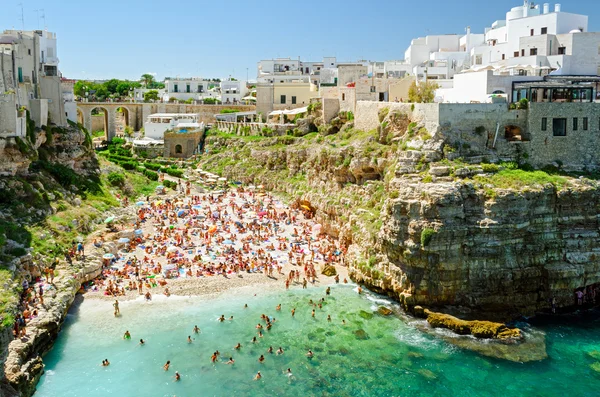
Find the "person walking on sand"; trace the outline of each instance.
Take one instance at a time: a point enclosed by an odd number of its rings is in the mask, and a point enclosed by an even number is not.
[[[115,300],[114,304],[113,302],[114,312],[114,316],[116,317],[120,315],[119,303],[118,300]]]

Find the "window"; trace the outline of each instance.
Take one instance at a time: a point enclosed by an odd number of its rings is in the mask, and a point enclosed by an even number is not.
[[[342,101],[345,101],[345,93],[342,93]]]
[[[204,89],[203,91],[203,85],[198,85],[198,93],[203,93]]]
[[[502,54],[501,59],[504,60],[505,60],[505,54]]]
[[[482,55],[476,55],[475,58],[475,64],[478,65],[482,65]]]
[[[578,129],[578,118],[574,117],[576,118],[573,118],[573,122],[572,127],[573,125],[573,131],[577,131]]]
[[[30,57],[31,53],[31,49],[28,49],[28,54]],[[600,50],[599,48],[599,52],[600,54]]]
[[[286,102],[286,95],[281,95],[280,98],[280,102],[281,104],[285,104]]]
[[[534,29],[530,29],[530,36],[534,36]]]
[[[191,88],[189,84],[187,84],[186,87],[186,92],[189,93],[191,92]]]
[[[175,153],[178,154],[182,154],[182,145],[178,145],[180,144],[176,145],[175,149]]]
[[[292,96],[291,98],[292,104],[296,104],[297,102],[297,98],[296,96]]]
[[[547,27],[542,27],[541,30],[541,34],[543,35],[547,34]]]
[[[521,52],[521,56],[525,56],[525,49],[522,49]]]
[[[566,47],[559,47],[558,50],[558,54],[561,55],[565,55],[566,53]]]
[[[566,136],[566,118],[554,118],[553,121],[553,135],[556,136]]]
[[[370,86],[370,92],[372,93],[376,92],[376,87],[374,86]]]
[[[176,84],[174,84],[174,87],[173,92],[177,93],[178,91],[178,85]]]
[[[546,131],[547,129],[547,117],[546,119],[545,117],[541,119],[541,129],[542,131]]]
[[[585,132],[586,131],[588,130],[588,117],[584,117],[583,119],[583,123],[582,128]]]
[[[515,51],[513,55],[515,56],[513,57],[519,57],[519,52],[517,51],[516,52]]]
[[[534,48],[530,49],[530,56],[534,56],[537,55],[537,48]]]

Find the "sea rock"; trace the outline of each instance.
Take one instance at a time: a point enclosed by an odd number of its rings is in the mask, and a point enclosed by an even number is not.
[[[367,333],[363,329],[359,329],[357,330],[356,330],[352,333],[355,335],[356,339],[362,340],[366,340],[370,338],[369,337]]]
[[[379,306],[377,310],[378,314],[382,315],[383,316],[388,316],[394,313],[393,312],[391,309],[390,309],[384,306]]]
[[[427,316],[427,322],[434,328],[447,328],[460,335],[472,335],[479,338],[514,339],[518,339],[522,337],[520,330],[517,327],[512,329],[501,323],[497,323],[489,321],[480,321],[476,320],[472,321],[463,320],[447,314],[433,312],[426,309],[424,312]]]
[[[368,320],[373,318],[374,317],[373,313],[362,310],[358,312],[360,317]]]
[[[420,369],[417,372],[425,378],[429,380],[433,380],[437,379],[437,375],[432,371],[428,369],[422,369],[424,368]]]
[[[595,350],[587,353],[588,356],[596,360],[600,360],[600,351],[596,350]]]
[[[593,362],[595,363],[590,364],[590,368],[597,373],[599,373],[600,375],[600,362]]]
[[[325,265],[322,270],[321,273],[326,276],[331,277],[336,275],[337,273],[335,266],[329,265]]]

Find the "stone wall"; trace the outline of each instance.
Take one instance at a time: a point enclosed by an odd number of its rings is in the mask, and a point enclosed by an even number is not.
[[[322,103],[323,115],[324,122],[327,123],[331,122],[332,119],[336,117],[340,111],[340,101],[337,99],[327,98],[323,98],[321,102]]]
[[[187,133],[164,133],[164,152],[163,157],[168,158],[188,158],[197,153],[199,143],[200,143],[204,135],[204,130],[200,131]]]

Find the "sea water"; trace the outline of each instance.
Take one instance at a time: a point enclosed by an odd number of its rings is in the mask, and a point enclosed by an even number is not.
[[[358,295],[354,285],[335,285],[327,298],[324,287],[273,292],[249,289],[226,293],[217,299],[197,297],[155,297],[151,303],[140,300],[120,303],[122,317],[114,318],[111,302],[87,299],[72,310],[54,347],[44,359],[46,372],[39,383],[36,396],[406,396],[585,396],[600,395],[600,375],[589,366],[597,361],[586,353],[600,349],[598,338],[600,320],[587,320],[584,326],[549,325],[541,327],[547,334],[548,359],[538,362],[520,364],[482,356],[456,347],[418,330],[414,321],[402,316],[383,316],[376,313],[377,306],[394,307],[392,302],[368,293]],[[258,334],[256,327],[263,313],[276,318],[273,327],[254,345],[250,340]],[[318,301],[325,296],[325,302],[312,319],[309,300]],[[267,354],[268,347],[285,349],[283,355]],[[221,353],[219,362],[211,364],[211,356],[217,349]],[[263,374],[261,381],[252,380],[258,370]],[[131,340],[122,339],[126,329],[131,333]],[[182,374],[179,383],[174,380],[175,370]],[[162,365],[171,360],[171,368],[165,372]],[[107,368],[100,365],[105,358],[112,363]],[[200,334],[193,334],[195,324],[202,329]],[[315,355],[312,359],[305,355],[310,348]],[[231,355],[235,361],[234,365],[225,364]],[[240,351],[232,349],[238,342],[243,345]],[[234,320],[217,321],[221,315]],[[257,361],[261,354],[265,356],[264,364]],[[291,369],[293,376],[286,376],[287,367]],[[274,310],[277,304],[283,305],[281,311]],[[289,312],[296,307],[295,318]],[[188,335],[194,339],[191,344],[187,342]],[[140,337],[147,342],[139,346]]]

